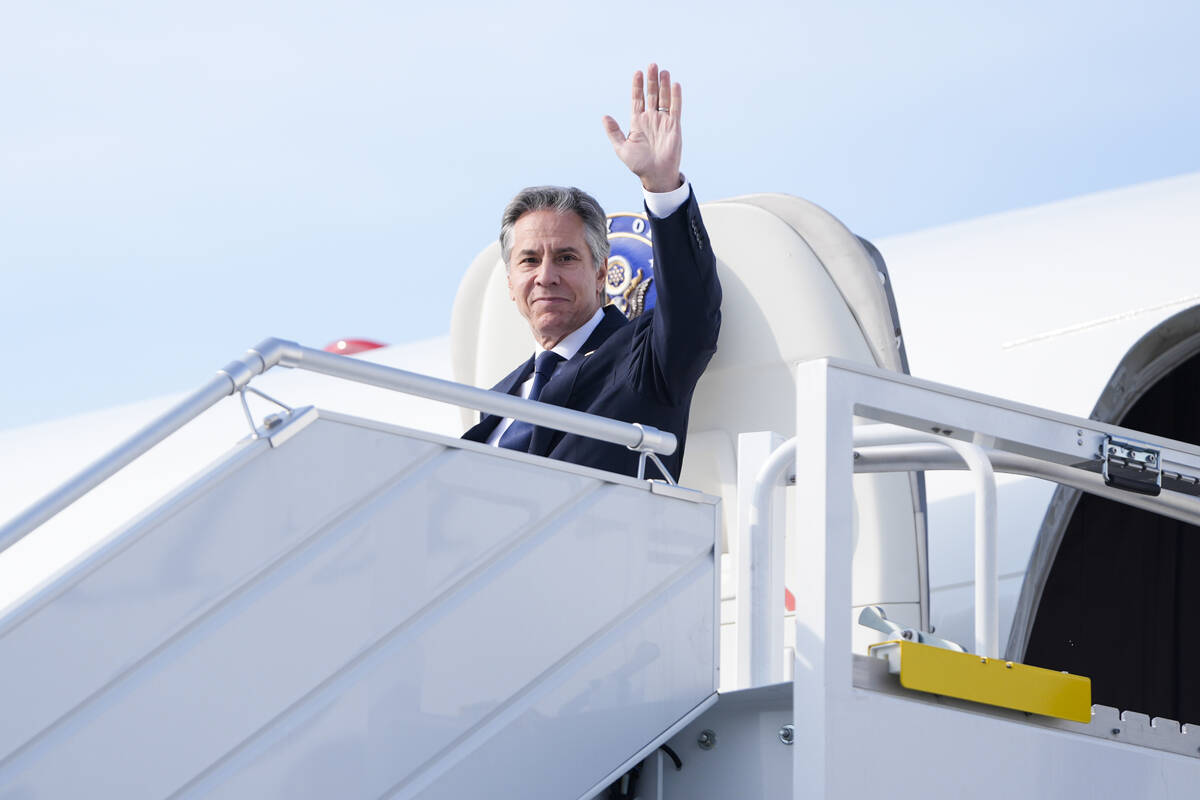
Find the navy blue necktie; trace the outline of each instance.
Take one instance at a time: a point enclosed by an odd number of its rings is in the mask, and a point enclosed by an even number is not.
[[[533,400],[538,400],[543,389],[560,362],[564,360],[562,356],[552,351],[544,351],[537,356],[535,362],[533,380],[528,399]],[[498,441],[498,447],[528,452],[532,437],[534,426],[527,422],[515,419]]]

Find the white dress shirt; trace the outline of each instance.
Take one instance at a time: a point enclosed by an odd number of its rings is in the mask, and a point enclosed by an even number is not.
[[[688,198],[690,193],[690,184],[684,179],[680,187],[670,192],[656,193],[643,189],[646,207],[655,218],[665,218],[679,209]],[[551,351],[563,357],[564,361],[574,357],[599,324],[603,317],[603,308],[598,308],[591,318],[580,327],[562,339]],[[505,432],[513,422],[513,418],[504,418],[496,427],[486,441],[488,445],[496,446]],[[521,384],[520,393],[521,398],[528,398],[532,387],[534,377],[532,374]],[[534,340],[534,358],[544,349]]]

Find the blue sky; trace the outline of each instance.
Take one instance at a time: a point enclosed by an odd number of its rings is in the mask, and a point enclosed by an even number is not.
[[[831,210],[859,234],[875,238],[1200,169],[1200,60],[1192,40],[1200,25],[1200,5],[1188,3],[737,3],[571,5],[555,2],[430,4],[336,3],[99,4],[50,2],[9,7],[0,33],[0,341],[4,358],[0,429],[194,387],[249,346],[270,334],[318,346],[340,337],[363,336],[396,343],[444,333],[460,274],[493,236],[503,202],[524,185],[549,182],[582,185],[612,211],[639,207],[638,185],[612,154],[599,122],[605,113],[626,119],[630,74],[655,58],[684,85],[684,167],[702,202],[760,190],[801,195]]]

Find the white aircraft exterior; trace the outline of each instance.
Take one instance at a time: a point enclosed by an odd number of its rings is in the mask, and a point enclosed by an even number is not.
[[[1190,234],[1200,213],[1200,173],[973,220],[876,242],[899,316],[901,337],[886,341],[891,320],[872,289],[834,282],[819,291],[842,293],[858,326],[821,317],[824,302],[806,278],[781,292],[814,293],[812,302],[771,329],[794,338],[795,348],[781,347],[778,369],[790,371],[796,361],[828,355],[875,366],[906,354],[912,376],[1068,416],[1116,424],[1147,390],[1200,353],[1200,264]],[[930,471],[925,482],[925,515],[910,477],[897,475],[854,478],[860,495],[854,523],[854,615],[865,606],[881,606],[893,621],[972,648],[982,634],[975,629],[971,475]],[[27,607],[76,567],[94,561],[117,530],[153,521],[162,499],[213,464],[251,431],[238,399],[231,396],[0,555],[0,619],[30,614]],[[713,362],[713,400],[698,401],[684,477],[723,501],[716,571],[720,580],[720,691],[733,699],[759,690],[746,669],[743,596],[747,574],[739,540],[743,479],[737,473],[738,444],[717,432],[724,414],[752,401],[734,396],[739,379],[756,388],[773,385],[774,373],[738,378],[736,364]],[[522,325],[497,287],[494,246],[483,252],[463,281],[451,336],[369,351],[357,359],[484,386],[506,371],[527,342]],[[1011,659],[1023,655],[1054,553],[1048,544],[1067,524],[1075,500],[1044,480],[1001,474],[998,498],[999,643]],[[177,402],[168,397],[0,433],[0,463],[6,490],[0,498],[0,520],[14,515]],[[728,302],[754,308],[767,302],[757,288],[781,281],[772,271],[791,245],[783,240],[788,214],[811,214],[793,225],[822,260],[837,244],[820,213],[769,195],[706,205],[718,255],[739,281],[724,280]],[[289,406],[312,406],[396,426],[456,437],[470,414],[445,404],[304,372],[276,369],[254,380],[253,387]],[[1200,777],[1195,730],[1176,726],[1173,743],[1156,749],[1135,744],[1137,769],[1156,774],[1104,774],[1134,796],[1179,796]],[[463,738],[445,766],[419,768],[389,796],[439,796],[465,784],[456,763],[476,751]],[[56,742],[53,724],[0,758],[0,783],[12,787],[68,784],[21,783],[38,770],[38,741]],[[1125,757],[1094,738],[1065,741],[1057,757],[1067,770],[1116,770]],[[722,767],[729,780],[712,791],[804,790],[796,778],[765,765],[752,781],[735,761]],[[674,784],[655,743],[644,755],[643,797],[697,796],[695,784]],[[824,763],[846,766],[852,755],[834,748],[832,729],[806,728],[798,710],[782,700],[771,707],[792,719],[795,742],[829,750]],[[240,761],[223,756],[216,767],[167,792],[237,794],[247,789],[217,789]],[[787,582],[803,612],[810,589],[793,584],[808,556],[794,539],[787,544]],[[789,623],[772,679],[792,680],[793,659],[806,657]],[[853,783],[822,773],[809,787],[832,796],[847,796]],[[707,706],[663,733],[695,741]],[[1080,784],[1058,773],[1030,784],[1049,795]],[[856,654],[885,637],[850,623]],[[756,401],[780,407],[773,419],[793,420],[794,396]],[[248,395],[255,421],[278,409],[267,399]],[[800,499],[788,502],[788,531],[808,512]],[[621,777],[625,756],[600,773],[605,781]],[[574,796],[592,796],[607,783],[592,781]],[[962,790],[982,797],[1010,783]],[[911,718],[917,727],[930,723],[923,705]],[[979,731],[989,748],[1005,735]],[[775,432],[795,436],[796,425],[784,421]],[[1180,408],[1195,408],[1194,398],[1180,398]],[[215,367],[235,354],[213,354]],[[984,744],[960,741],[963,753]],[[918,796],[918,788],[898,790],[900,796]],[[0,624],[0,642],[14,629]],[[861,761],[885,757],[864,750]]]
[[[892,276],[913,375],[1077,416],[1119,423],[1122,411],[1148,387],[1200,351],[1195,310],[1200,303],[1200,257],[1193,250],[1190,231],[1200,209],[1200,175],[1193,174],[960,223],[878,242]],[[1015,604],[1052,485],[1014,478],[1010,489],[1023,499],[1001,505],[1001,571],[1005,604]],[[968,632],[950,622],[955,615],[960,617],[968,589],[949,589],[969,581],[963,538],[937,538],[945,527],[934,517],[930,525],[934,622],[952,639],[969,640]],[[937,514],[937,490],[930,490],[931,515]],[[930,476],[933,487],[949,476]],[[962,599],[957,604],[948,598],[957,592]],[[1011,620],[1011,605],[1001,619]]]

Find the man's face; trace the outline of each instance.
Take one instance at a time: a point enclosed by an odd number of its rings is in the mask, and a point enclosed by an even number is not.
[[[535,338],[543,348],[549,349],[587,321],[599,307],[605,272],[595,264],[587,244],[582,219],[573,212],[562,213],[544,209],[523,214],[514,225],[512,250],[509,258],[508,283],[510,294],[520,312],[528,321]]]

